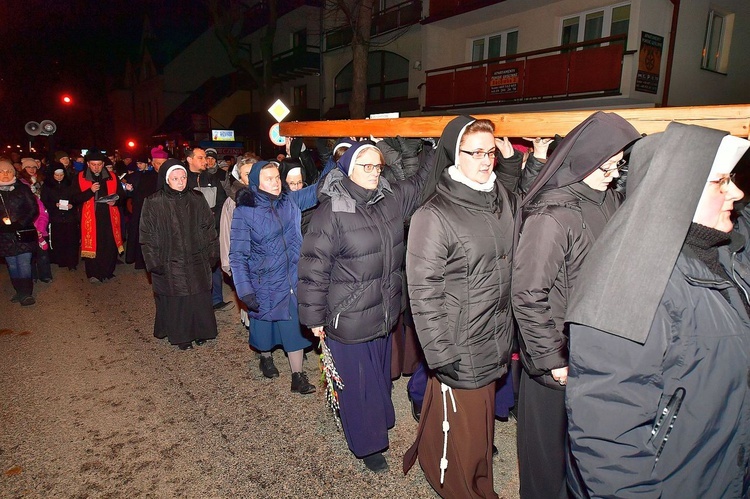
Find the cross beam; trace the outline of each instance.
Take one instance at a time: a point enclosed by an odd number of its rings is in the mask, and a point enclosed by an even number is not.
[[[452,116],[428,116],[391,119],[318,121],[312,122],[289,122],[280,124],[280,135],[292,137],[393,137],[399,135],[405,137],[439,137],[447,123],[456,117]],[[618,114],[630,122],[640,133],[651,134],[665,130],[668,123],[672,121],[724,130],[735,136],[750,138],[750,104],[736,105],[622,109],[603,110]],[[494,122],[497,136],[520,137],[550,137],[556,134],[564,135],[596,110],[581,111],[567,111],[473,115],[477,119],[488,119]]]

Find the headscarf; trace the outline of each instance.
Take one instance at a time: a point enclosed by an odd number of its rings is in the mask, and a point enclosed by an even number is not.
[[[646,341],[655,314],[686,237],[698,203],[727,132],[671,122],[665,132],[646,137],[635,144],[630,156],[630,174],[627,187],[628,199],[609,222],[589,253],[577,279],[577,292],[571,297],[566,322],[582,324],[641,343]],[[733,160],[723,160],[722,173],[730,172],[740,158],[736,154]]]
[[[261,160],[253,164],[252,168],[248,175],[248,186],[254,186],[259,189],[260,187],[260,174],[262,169],[268,165],[272,163],[278,166],[278,163]]]
[[[355,161],[359,154],[369,148],[381,152],[373,143],[364,141],[362,142],[352,142],[351,146],[341,157],[337,162],[337,166],[347,177],[351,175],[355,165]]]
[[[455,164],[459,144],[467,126],[477,120],[473,116],[462,115],[455,118],[448,123],[445,128],[436,147],[435,160],[435,166],[427,179],[423,189],[422,202],[425,202],[436,190],[440,178],[445,169]]]
[[[179,160],[172,158],[164,162],[160,168],[158,173],[157,186],[158,189],[162,189],[168,192],[180,192],[173,189],[169,186],[167,180],[168,174],[172,171],[177,168],[183,168],[187,173],[187,170],[183,164]]]
[[[640,137],[638,131],[624,119],[617,114],[598,111],[576,126],[557,146],[522,202],[522,206],[530,203],[538,192],[574,184],[583,180],[601,165]]]

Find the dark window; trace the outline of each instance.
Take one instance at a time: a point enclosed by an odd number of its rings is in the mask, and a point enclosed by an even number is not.
[[[373,51],[368,54],[367,87],[368,102],[380,102],[390,100],[406,99],[408,95],[408,85],[409,61],[398,54],[385,51]],[[335,79],[335,106],[348,104],[351,96],[353,76],[353,65],[350,61],[339,73]]]

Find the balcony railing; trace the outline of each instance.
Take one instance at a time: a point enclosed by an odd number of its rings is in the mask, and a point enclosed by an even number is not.
[[[420,22],[421,18],[422,0],[408,0],[375,13],[373,16],[371,30],[371,36],[378,36],[400,28],[406,27]],[[353,36],[351,26],[342,26],[325,32],[325,44],[326,50],[332,50],[344,46],[348,46],[351,42]]]
[[[623,55],[626,39],[626,34],[583,42],[559,46],[541,50],[517,54],[426,71],[426,91],[425,108],[445,108],[560,99],[596,95],[620,94]]]
[[[269,16],[269,6],[267,1],[262,1],[253,5],[245,11],[245,14],[241,37],[244,37],[267,25]],[[280,17],[302,6],[323,7],[323,0],[277,0],[277,17]]]
[[[319,47],[306,45],[295,47],[289,50],[274,55],[271,64],[272,79],[276,82],[292,80],[304,76],[309,75],[318,74],[320,70],[320,52]],[[257,61],[253,63],[258,72],[262,72],[263,66],[263,61]]]

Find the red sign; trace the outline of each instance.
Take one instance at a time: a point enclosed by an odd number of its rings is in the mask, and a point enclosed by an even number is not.
[[[522,97],[523,62],[513,62],[511,63],[492,65],[488,66],[487,70],[488,76],[488,100],[501,99],[510,99]]]

